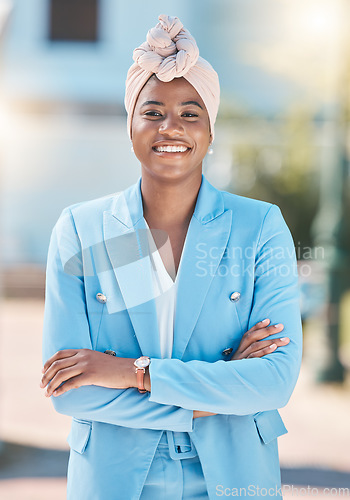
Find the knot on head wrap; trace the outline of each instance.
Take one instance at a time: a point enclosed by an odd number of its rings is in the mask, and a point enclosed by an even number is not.
[[[177,17],[172,17],[165,15],[160,15],[158,24],[147,33],[147,41],[133,51],[134,64],[129,69],[126,81],[125,105],[128,115],[128,131],[131,138],[131,123],[138,95],[150,77],[154,74],[163,82],[168,82],[176,78],[184,77],[196,90],[205,104],[209,117],[212,140],[214,136],[214,125],[219,106],[220,92],[218,75],[209,63],[199,56],[199,51],[195,40]]]
[[[196,64],[199,56],[199,51],[195,40],[183,26],[179,19],[161,15],[159,17],[160,23],[149,31],[147,35],[147,41],[143,43],[140,47],[135,49],[133,54],[133,58],[136,64],[140,66],[143,70],[156,74],[158,79],[165,82],[169,82],[176,77],[181,77],[186,74],[189,69]]]

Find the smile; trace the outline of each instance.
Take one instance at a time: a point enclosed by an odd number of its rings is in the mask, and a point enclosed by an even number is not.
[[[160,146],[156,147],[153,147],[154,151],[162,153],[183,153],[189,150],[189,148],[184,146]]]

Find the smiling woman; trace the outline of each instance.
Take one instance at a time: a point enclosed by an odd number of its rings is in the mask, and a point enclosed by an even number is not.
[[[301,327],[294,247],[290,233],[277,206],[217,190],[202,174],[202,162],[213,140],[220,93],[218,77],[211,65],[201,58],[194,39],[177,18],[161,15],[157,26],[148,32],[147,41],[134,51],[134,62],[127,75],[125,103],[128,114],[128,129],[135,154],[141,164],[142,174],[136,184],[119,193],[65,208],[53,230],[48,253],[43,348],[44,369],[40,384],[58,412],[73,416],[69,442],[71,449],[68,474],[68,499],[94,500],[214,499],[224,491],[237,491],[240,497],[251,494],[281,497],[277,437],[287,432],[277,409],[286,404],[294,388],[301,362]]]

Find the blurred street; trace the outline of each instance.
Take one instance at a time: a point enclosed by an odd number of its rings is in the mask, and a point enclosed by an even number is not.
[[[51,404],[44,396],[39,386],[41,366],[41,339],[44,301],[38,299],[10,299],[2,301],[0,319],[0,385],[1,391],[0,436],[4,443],[0,461],[0,500],[64,500],[66,483],[65,477],[68,455],[68,447],[66,440],[69,430],[70,418],[55,413]],[[321,498],[347,495],[340,492],[336,495],[334,490],[326,492],[325,488],[350,488],[350,445],[349,416],[350,412],[349,381],[343,386],[315,385],[311,376],[310,358],[306,357],[296,389],[288,405],[280,411],[289,433],[279,439],[279,446],[285,499],[297,496]]]

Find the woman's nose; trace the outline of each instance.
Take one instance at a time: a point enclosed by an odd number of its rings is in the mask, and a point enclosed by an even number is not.
[[[184,130],[183,126],[176,117],[168,116],[161,122],[159,129],[159,133],[163,135],[167,135],[172,137],[174,136],[183,135],[184,131]]]

